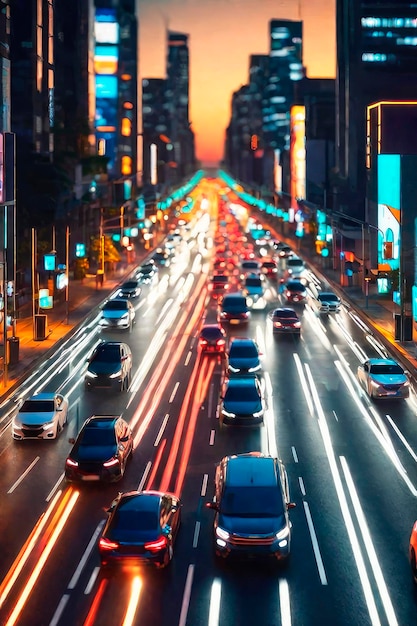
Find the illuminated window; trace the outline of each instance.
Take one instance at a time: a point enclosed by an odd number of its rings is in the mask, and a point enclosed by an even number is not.
[[[99,139],[97,147],[97,154],[100,156],[105,156],[106,148],[106,143],[105,139]]]
[[[123,103],[123,108],[126,109],[133,109],[134,107],[134,105],[130,102],[127,101]]]

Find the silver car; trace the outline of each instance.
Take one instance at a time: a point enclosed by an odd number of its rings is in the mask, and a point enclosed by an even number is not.
[[[12,422],[12,432],[13,438],[17,440],[30,439],[55,439],[62,430],[67,421],[68,413],[68,399],[64,396],[58,393],[45,393],[34,395],[19,404],[19,409]]]
[[[358,367],[357,372],[357,376],[360,383],[364,388],[370,397],[376,399],[382,398],[389,399],[400,399],[409,397],[409,380],[404,370],[397,362],[392,359],[370,358]]]
[[[100,330],[131,330],[135,319],[135,310],[130,300],[120,298],[116,298],[107,301],[102,308],[102,314],[99,323]]]

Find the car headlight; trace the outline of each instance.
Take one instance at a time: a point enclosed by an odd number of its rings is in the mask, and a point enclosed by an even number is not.
[[[44,424],[43,424],[42,428],[45,430],[47,430],[53,428],[55,426],[54,421],[50,421],[52,422],[48,422]]]
[[[127,321],[129,317],[129,315],[127,312],[121,316],[120,321]]]
[[[260,370],[262,365],[258,364],[257,365],[248,369],[248,372],[252,373]]]
[[[378,382],[373,379],[370,379],[370,382],[372,386],[376,387],[380,387],[381,385],[382,384]]]
[[[258,417],[262,417],[262,416],[264,412],[264,410],[262,409],[259,411],[257,411],[253,413],[253,417],[258,418]]]
[[[241,371],[240,368],[237,368],[229,364],[229,370],[233,373],[239,373]]]
[[[120,377],[122,373],[122,371],[120,370],[110,375],[109,377],[113,379],[114,378]]]
[[[230,538],[230,534],[227,531],[220,527],[217,527],[215,533],[216,531],[216,536],[224,540],[228,540]]]
[[[276,533],[276,537],[278,540],[282,540],[288,538],[289,534],[290,531],[288,526],[286,525],[285,527],[278,532]]]
[[[89,378],[96,378],[98,375],[95,373],[91,371],[87,370],[85,376]]]
[[[228,411],[223,408],[222,410],[222,414],[226,417],[235,418],[236,416],[236,414]]]

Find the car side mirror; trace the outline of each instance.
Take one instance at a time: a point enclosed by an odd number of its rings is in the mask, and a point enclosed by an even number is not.
[[[68,440],[70,444],[74,444],[75,442],[75,438],[71,437],[72,438],[68,438],[70,439]]]
[[[288,502],[290,503],[287,503],[287,510],[288,510],[292,509],[296,507],[296,503],[292,502]]]
[[[208,508],[217,511],[218,511],[218,504],[214,502],[208,502],[205,504],[206,508]]]

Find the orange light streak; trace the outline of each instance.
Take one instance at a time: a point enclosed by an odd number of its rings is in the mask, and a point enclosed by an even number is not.
[[[134,439],[134,444],[136,448],[142,439],[154,414],[156,407],[161,399],[164,388],[160,388],[171,376],[178,364],[181,354],[184,349],[193,328],[201,317],[205,302],[206,293],[200,293],[196,306],[193,303],[194,311],[193,316],[184,331],[182,328],[190,311],[185,311],[177,327],[178,331],[171,341],[175,343],[179,340],[178,344],[175,351],[177,358],[173,358],[172,354],[168,349],[164,352],[153,375],[142,396],[142,399],[130,423],[132,430],[141,418],[145,407],[149,409],[143,418]],[[201,277],[201,282],[206,282],[206,277]]]
[[[47,545],[40,556],[16,604],[12,612],[5,625],[6,626],[13,626],[16,622],[29,596],[33,590],[35,584],[53,548],[71,513],[80,494],[78,491],[74,491],[69,500]],[[71,488],[67,491],[71,492]]]
[[[108,583],[108,579],[102,579],[102,580],[96,593],[88,614],[83,626],[93,626],[101,601]]]
[[[132,581],[131,593],[128,606],[122,626],[132,626],[134,622],[135,615],[138,605],[141,591],[142,587],[142,581],[139,576],[135,576]]]
[[[26,541],[2,582],[0,586],[0,608],[1,608],[29,557],[55,506],[57,501],[63,492],[59,490],[51,502],[46,512],[42,514]]]
[[[152,484],[154,480],[161,460],[162,454],[165,448],[167,441],[166,439],[163,439],[158,450],[157,454],[155,458],[155,461],[152,468],[152,472],[150,474],[148,478],[146,489],[152,489]]]
[[[180,458],[180,464],[177,476],[174,493],[181,494],[193,442],[198,418],[200,411],[202,402],[206,396],[208,386],[212,376],[215,364],[212,360],[206,368],[207,371],[202,371],[198,384],[198,388],[195,394],[189,422],[186,433],[183,449]]]

